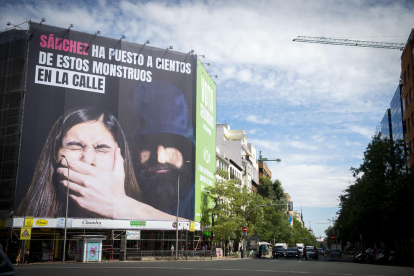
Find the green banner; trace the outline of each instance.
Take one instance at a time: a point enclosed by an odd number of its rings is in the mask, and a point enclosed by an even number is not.
[[[197,60],[197,84],[196,117],[197,121],[196,126],[196,145],[195,188],[195,221],[200,222],[203,212],[210,204],[204,192],[205,187],[211,186],[215,185],[215,173],[216,123],[216,85],[199,60]]]

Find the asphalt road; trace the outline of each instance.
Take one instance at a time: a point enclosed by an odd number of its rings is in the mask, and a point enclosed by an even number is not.
[[[279,259],[275,260],[271,259],[228,259],[230,260],[206,261],[163,261],[141,262],[130,262],[92,263],[46,264],[20,265],[15,267],[18,276],[23,276],[27,275],[58,276],[69,276],[118,275],[175,276],[184,276],[188,275],[195,276],[233,276],[231,275],[243,276],[262,275],[260,276],[281,275],[307,275],[311,276],[315,275],[338,276],[344,275],[367,276],[388,276],[386,275],[410,276],[414,276],[414,267],[408,267],[384,266],[364,264],[355,264],[351,262],[319,261],[302,261],[295,259]]]

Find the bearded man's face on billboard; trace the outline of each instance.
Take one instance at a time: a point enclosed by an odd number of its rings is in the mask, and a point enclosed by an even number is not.
[[[139,185],[146,203],[151,205],[156,208],[164,209],[162,206],[176,202],[178,189],[177,185],[178,177],[181,171],[180,182],[180,187],[181,193],[188,184],[189,171],[186,166],[183,166],[184,160],[182,152],[178,149],[170,145],[166,146],[162,145],[155,145],[149,149],[144,149],[139,151],[140,166],[137,175]]]

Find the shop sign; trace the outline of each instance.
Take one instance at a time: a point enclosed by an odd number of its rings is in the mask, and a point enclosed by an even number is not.
[[[130,221],[130,226],[133,227],[146,227],[146,221]]]
[[[48,221],[44,219],[37,219],[39,220],[35,220],[37,221],[35,222],[37,226],[46,226],[48,223]]]
[[[191,221],[193,222],[190,222],[190,232],[194,232],[195,230],[195,222]]]
[[[0,229],[5,229],[6,219],[0,219]]]
[[[33,217],[25,217],[24,223],[24,227],[28,227],[32,228],[33,226]]]
[[[129,230],[131,231],[126,231],[126,234],[127,240],[139,240],[141,239],[140,236],[141,231],[139,230]]]
[[[102,222],[97,220],[90,220],[84,219],[86,220],[82,220],[81,225],[81,227],[96,228],[102,228]]]
[[[64,228],[65,226],[65,218],[58,218],[56,223],[56,227],[59,228]],[[68,218],[66,221],[66,227],[68,228],[72,228],[72,218]]]

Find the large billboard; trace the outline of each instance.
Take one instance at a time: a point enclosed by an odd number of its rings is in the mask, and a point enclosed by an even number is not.
[[[210,202],[205,191],[205,187],[214,186],[215,184],[215,173],[216,131],[216,86],[212,79],[199,60],[197,60],[197,81],[196,114],[197,123],[196,128],[196,141],[197,145],[196,152],[196,165],[195,176],[196,174],[195,197],[196,201],[195,208],[195,218],[199,223],[204,214],[209,213],[209,211],[204,208],[211,208]]]
[[[197,193],[196,185],[197,163],[199,156],[197,143],[206,148],[213,161],[215,157],[215,111],[208,116],[214,115],[214,125],[209,124],[210,136],[198,139],[198,100],[197,57],[191,53],[180,53],[172,50],[152,47],[147,44],[136,44],[125,41],[45,25],[31,24],[25,99],[17,184],[16,185],[14,215],[18,217],[57,218],[65,216],[67,191],[69,190],[68,216],[72,218],[94,218],[170,221],[175,219],[177,212],[177,200],[179,192],[179,217],[199,221],[195,213]],[[212,166],[206,166],[210,176],[214,171],[214,162]]]

